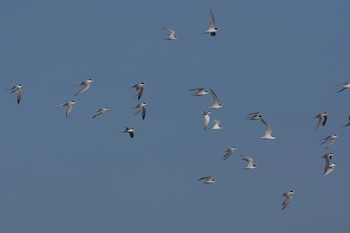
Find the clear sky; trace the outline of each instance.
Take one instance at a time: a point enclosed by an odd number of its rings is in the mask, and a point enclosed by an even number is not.
[[[349,215],[349,148],[350,128],[343,128],[350,114],[350,89],[338,94],[338,84],[350,80],[350,1],[307,0],[303,1],[258,0],[218,1],[93,1],[89,0],[55,1],[40,0],[26,1],[1,0],[0,5],[0,89],[0,101],[2,108],[0,140],[0,233],[114,233],[243,232],[344,232],[350,228]],[[212,88],[218,95],[224,107],[211,113],[212,118],[222,121],[223,130],[203,130],[204,121],[200,113],[213,103],[211,96],[195,97],[187,90],[198,87]],[[259,110],[270,123],[278,139],[274,141],[263,141],[258,138],[265,133],[261,122],[245,120],[246,114]],[[320,157],[329,152],[335,153],[336,170],[328,176],[323,176],[324,160]],[[223,29],[214,38],[204,34],[209,24],[209,8],[214,12],[217,26]],[[17,106],[15,95],[6,90],[18,83],[23,85],[23,101]],[[340,137],[330,149],[326,150],[320,144],[322,138],[335,133]],[[75,98],[80,82],[89,78],[96,80],[88,91]],[[326,111],[330,113],[327,124],[315,132],[317,114]],[[288,207],[282,211],[282,193],[291,189],[295,191],[294,198]],[[258,167],[253,171],[244,170],[245,162],[241,160],[241,154],[252,156]],[[134,90],[131,86],[139,82],[146,82],[143,98],[133,100]],[[133,107],[142,102],[148,103],[146,120],[135,114]],[[56,106],[70,100],[78,101],[71,115],[65,119],[65,107]],[[175,42],[165,40],[167,34],[163,27],[175,29],[178,38]],[[212,185],[204,185],[196,179],[211,174],[217,181]],[[236,154],[222,162],[224,151],[230,146],[238,147]],[[134,140],[120,132],[127,126],[136,128]],[[95,111],[104,106],[109,107],[109,111],[95,119],[91,118]]]

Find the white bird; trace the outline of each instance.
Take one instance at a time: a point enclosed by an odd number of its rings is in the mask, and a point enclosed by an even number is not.
[[[246,119],[253,120],[261,120],[262,116],[260,113],[261,112],[252,112],[254,113],[247,114],[247,115]]]
[[[146,105],[148,104],[144,103],[140,103],[142,104],[139,104],[133,108],[136,108],[137,110],[135,114],[135,115],[141,112],[142,114],[142,118],[144,121],[146,114]]]
[[[167,40],[176,40],[177,38],[174,30],[167,28],[162,28],[165,30],[169,33],[168,36]]]
[[[208,126],[210,119],[210,117],[211,111],[208,110],[203,112],[200,114],[204,116],[204,130],[206,130]]]
[[[219,125],[220,123],[221,122],[215,119],[213,119],[214,125],[210,128],[213,130],[217,130],[222,129],[222,126]]]
[[[215,26],[215,18],[213,13],[211,9],[210,10],[209,14],[210,18],[210,21],[208,30],[205,32],[203,33],[206,34],[210,34],[212,36],[216,36],[216,34],[219,30],[220,31],[222,30],[216,27]]]
[[[277,137],[273,135],[272,134],[272,129],[270,125],[264,118],[264,117],[261,116],[261,119],[260,119],[263,124],[265,127],[265,132],[264,136],[260,137],[262,139],[268,140],[272,140],[277,139]]]
[[[22,92],[22,85],[20,84],[18,84],[14,86],[10,89],[7,90],[10,90],[11,93],[15,93],[14,92],[16,93],[17,104],[19,104],[21,100]]]
[[[65,113],[67,119],[70,115],[73,109],[73,107],[77,102],[73,100],[71,101],[69,101],[63,104],[59,105],[60,106],[65,106],[67,107],[66,114]]]
[[[253,165],[253,159],[250,157],[242,155],[242,160],[246,161],[248,162],[246,167],[244,168],[247,169],[255,169],[257,167],[254,163]]]
[[[128,133],[131,138],[135,137],[134,136],[135,129],[134,128],[130,128],[126,127],[124,131],[121,132]]]
[[[217,95],[211,88],[210,90],[213,97],[213,105],[209,108],[214,109],[218,109],[224,106],[221,104],[220,103]]]
[[[191,95],[195,96],[203,96],[208,94],[208,91],[203,88],[194,88],[189,90],[190,91],[197,91],[193,94]]]
[[[285,198],[282,204],[282,210],[286,208],[289,204],[291,201],[293,197],[294,192],[295,191],[291,190],[287,192],[285,192],[283,193],[282,197],[286,197]]]
[[[88,79],[88,80],[83,81],[79,84],[77,85],[82,85],[82,88],[74,95],[77,96],[81,94],[87,90],[88,90],[92,82],[96,81],[92,79]]]
[[[142,96],[144,88],[145,83],[143,82],[136,84],[131,87],[135,88],[135,94],[133,98],[137,97],[138,99],[139,100]]]
[[[328,118],[328,113],[326,112],[322,112],[324,113],[321,113],[314,117],[317,118],[318,118],[318,122],[314,131],[316,131],[319,127],[320,129],[321,124],[323,127],[326,123]]]
[[[324,172],[324,176],[326,176],[330,174],[332,172],[333,172],[336,166],[336,163],[331,163],[328,167],[326,171]]]
[[[223,160],[225,160],[233,154],[237,149],[236,147],[232,147],[228,148],[226,151],[225,149],[225,153],[223,157]]]
[[[322,145],[326,143],[328,144],[326,146],[325,149],[328,149],[336,140],[338,136],[336,134],[332,134],[332,135],[326,137],[322,139],[324,141],[320,144]]]
[[[338,93],[350,88],[350,82],[344,82],[343,84],[339,84],[341,85],[341,89],[336,93]]]
[[[324,176],[328,175],[330,173],[334,170],[335,166],[336,166],[335,163],[331,163],[331,161],[335,155],[334,153],[328,153],[321,157],[325,159],[324,174]]]
[[[211,184],[215,183],[215,179],[211,176],[204,176],[206,177],[202,177],[197,180],[199,181],[203,181],[204,184]]]
[[[94,118],[102,114],[108,110],[108,108],[106,107],[102,107],[104,108],[101,108],[97,110],[96,111],[94,115],[91,117]]]

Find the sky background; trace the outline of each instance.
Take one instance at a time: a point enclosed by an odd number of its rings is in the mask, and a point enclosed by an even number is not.
[[[0,138],[0,232],[13,233],[79,233],[150,232],[154,233],[201,232],[344,232],[350,228],[349,175],[349,148],[350,128],[343,128],[350,114],[350,90],[337,94],[338,84],[350,80],[350,26],[350,1],[307,0],[303,1],[252,0],[224,1],[106,1],[75,0],[71,1],[19,1],[1,0],[0,5],[0,89],[0,103],[2,107]],[[203,130],[204,121],[200,113],[212,104],[212,96],[194,97],[188,90],[197,87],[212,88],[218,95],[224,107],[212,113],[212,118],[220,120],[223,127],[221,131]],[[270,123],[278,140],[264,141],[258,138],[265,133],[261,122],[245,120],[246,114],[259,110]],[[320,157],[329,152],[335,153],[336,170],[328,176],[323,176],[324,160]],[[209,8],[214,12],[217,26],[223,30],[214,37],[202,34],[209,26]],[[23,101],[17,106],[15,95],[6,90],[18,83],[23,85]],[[316,115],[325,111],[330,112],[327,124],[315,132]],[[322,138],[335,133],[340,137],[330,149],[326,150],[320,144]],[[80,82],[89,78],[96,80],[88,91],[75,98]],[[132,98],[135,90],[130,86],[140,82],[146,83],[143,97],[139,101]],[[146,120],[142,120],[140,115],[135,116],[133,107],[142,102],[148,103]],[[241,154],[252,156],[258,167],[251,171],[242,169],[246,164],[241,159]],[[294,189],[294,198],[288,207],[282,211],[282,193]],[[65,118],[65,107],[56,106],[70,100],[78,101],[69,119]],[[204,185],[196,179],[211,174],[217,181],[212,185]],[[176,30],[178,41],[168,41],[164,26]],[[238,147],[237,153],[222,162],[224,151],[230,146]],[[127,126],[136,128],[135,139],[130,139],[127,134],[119,133]],[[95,119],[91,118],[95,111],[104,106],[109,107],[109,111]]]

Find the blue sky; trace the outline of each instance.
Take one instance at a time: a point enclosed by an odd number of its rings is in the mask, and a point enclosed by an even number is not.
[[[297,1],[201,1],[190,3],[186,1],[77,1],[0,1],[0,23],[2,31],[0,39],[0,81],[2,110],[0,160],[0,232],[71,233],[156,232],[343,232],[350,227],[347,216],[350,210],[348,195],[350,190],[348,182],[349,172],[348,140],[350,129],[340,127],[348,123],[350,90],[337,94],[338,84],[349,80],[350,2],[317,0]],[[212,113],[212,117],[220,120],[224,128],[219,131],[203,131],[203,120],[200,113],[212,104],[211,96],[193,97],[188,90],[197,87],[213,88],[225,107]],[[270,123],[278,139],[274,141],[260,141],[265,129],[260,122],[244,120],[246,113],[260,111]],[[328,152],[334,152],[337,166],[334,172],[325,178],[322,174],[325,161],[320,157]],[[209,27],[208,9],[214,10],[217,26],[223,29],[215,38],[202,34]],[[90,77],[96,80],[88,91],[75,98],[77,84]],[[16,104],[15,95],[6,90],[19,82],[23,85],[23,97],[20,106]],[[335,144],[327,151],[320,145],[321,139],[333,133],[340,135]],[[295,191],[294,200],[285,210],[281,211],[282,193],[291,189]],[[329,111],[329,119],[325,126],[314,132],[317,113]],[[140,101],[133,99],[134,91],[130,86],[139,82],[146,82],[144,94]],[[240,154],[250,155],[259,167],[252,171],[243,170],[245,163],[240,158]],[[70,100],[78,101],[69,119],[65,118],[65,107],[56,106]],[[145,121],[132,108],[141,102],[149,104]],[[213,175],[217,183],[206,186],[195,180],[206,175]],[[237,153],[225,161],[221,161],[224,151],[230,146],[238,147]],[[176,30],[178,40],[168,42],[163,26]],[[105,105],[111,110],[96,119],[91,118],[94,112]],[[120,133],[126,126],[136,128],[135,138],[131,139],[125,134]]]

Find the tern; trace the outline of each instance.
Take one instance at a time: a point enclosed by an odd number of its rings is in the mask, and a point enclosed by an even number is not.
[[[210,128],[213,130],[217,130],[222,129],[222,126],[219,125],[220,123],[221,122],[215,119],[213,119],[214,125]]]
[[[77,85],[82,85],[82,88],[74,95],[77,96],[88,90],[92,82],[96,81],[92,79],[88,79],[88,80],[83,81],[79,84]]]
[[[199,181],[203,181],[204,184],[211,184],[215,183],[215,179],[211,176],[204,176],[206,177],[202,177],[197,180]]]
[[[282,204],[282,210],[286,208],[289,204],[291,201],[293,197],[294,192],[295,191],[291,190],[287,192],[285,192],[283,193],[282,197],[286,197],[285,198]]]
[[[334,153],[328,153],[321,157],[325,159],[324,174],[324,176],[328,175],[330,173],[334,170],[335,166],[336,166],[335,163],[331,163],[331,161],[335,155]]]
[[[204,130],[206,130],[208,126],[210,119],[210,117],[211,111],[207,110],[209,111],[205,111],[200,114],[204,116]]]
[[[191,95],[195,96],[204,96],[208,94],[208,91],[203,88],[194,88],[189,90],[190,91],[197,91],[193,94]]]
[[[328,118],[328,113],[326,112],[322,112],[324,113],[321,113],[314,117],[317,118],[318,118],[318,122],[314,131],[315,131],[320,128],[321,124],[323,127],[326,123]]]
[[[213,105],[209,108],[214,109],[218,109],[222,107],[223,107],[223,105],[219,103],[219,100],[217,95],[211,88],[210,90],[213,97]]]
[[[102,114],[108,110],[108,108],[106,107],[102,107],[104,108],[101,108],[97,110],[96,111],[94,115],[91,117],[94,118]]]
[[[139,104],[133,108],[136,108],[137,110],[135,114],[135,115],[141,112],[142,114],[142,118],[144,121],[146,114],[146,105],[148,104],[144,103],[140,103],[142,104]]]
[[[236,147],[232,147],[228,148],[226,151],[225,149],[225,153],[223,157],[223,160],[225,160],[233,154],[237,149]]]
[[[328,149],[336,140],[338,136],[336,134],[332,134],[332,135],[326,137],[322,139],[324,141],[320,144],[322,145],[326,143],[328,144],[326,146],[325,149]]]
[[[345,83],[339,85],[341,85],[341,89],[336,93],[339,93],[345,90],[350,88],[350,82],[343,82]]]
[[[143,92],[145,83],[143,82],[136,84],[131,87],[135,88],[135,94],[133,98],[136,98],[137,96],[138,101],[142,96]]]
[[[174,30],[167,28],[162,28],[165,30],[169,33],[168,36],[167,40],[176,40],[177,38]]]
[[[21,100],[22,92],[22,85],[20,84],[18,84],[14,86],[10,89],[7,89],[12,93],[16,93],[17,104],[19,104]]]
[[[216,27],[215,26],[215,18],[213,13],[211,9],[210,9],[209,13],[210,21],[209,27],[207,31],[203,33],[206,34],[210,34],[212,36],[216,36],[216,34],[219,30],[220,31],[222,30]]]
[[[277,139],[277,137],[273,135],[272,134],[272,129],[269,123],[261,116],[261,119],[260,119],[263,124],[264,125],[266,130],[265,129],[265,133],[264,136],[260,137],[262,139],[268,140],[272,140]]]
[[[70,115],[73,109],[73,107],[77,102],[73,100],[71,101],[69,101],[63,104],[59,105],[60,106],[65,106],[67,107],[66,114],[65,113],[67,119]]]
[[[134,128],[130,128],[126,127],[124,131],[121,132],[128,133],[131,138],[134,138],[134,130],[135,132]]]
[[[247,169],[255,169],[257,167],[254,163],[253,165],[253,160],[252,158],[247,156],[241,155],[242,156],[242,160],[246,161],[247,162],[248,162],[246,167],[244,168]]]

